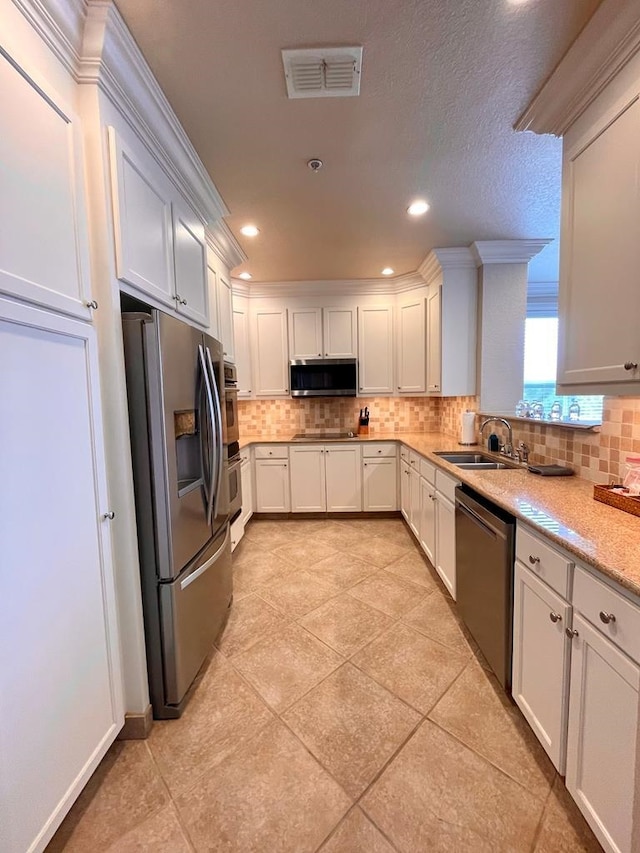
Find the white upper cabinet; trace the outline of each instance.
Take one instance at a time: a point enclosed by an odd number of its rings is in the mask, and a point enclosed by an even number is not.
[[[631,394],[640,392],[640,337],[637,330],[640,313],[640,289],[638,285],[640,260],[640,58],[636,60],[636,80],[630,85],[603,92],[564,139],[559,313],[560,321],[558,364],[559,393],[590,393]]]
[[[441,339],[441,286],[430,286],[427,298],[427,389],[429,393],[441,393],[442,356]]]
[[[425,355],[425,299],[423,295],[419,295],[411,299],[402,301],[397,308],[398,372],[398,380],[397,391],[404,394],[420,394],[425,392],[426,353]]]
[[[229,279],[218,272],[217,278],[218,311],[220,338],[223,345],[224,359],[231,362],[235,362],[235,351],[233,317],[233,302],[231,286]]]
[[[291,359],[318,358],[323,357],[322,324],[322,308],[302,308],[294,307],[289,309],[289,350]]]
[[[220,314],[218,302],[218,289],[217,274],[215,269],[208,260],[207,263],[207,283],[209,302],[209,334],[217,340],[221,341],[220,324]]]
[[[323,331],[324,335],[323,350],[324,357],[333,358],[355,358],[357,354],[357,332],[356,311],[355,307],[325,307],[323,311]]]
[[[0,291],[88,320],[92,312],[86,303],[91,300],[85,206],[84,201],[82,152],[80,133],[76,117],[58,95],[33,80],[0,50],[0,101],[2,113],[2,130],[0,140]]]
[[[291,358],[355,358],[357,349],[356,344],[356,309],[351,307],[329,307],[323,308],[309,307],[290,307],[289,312],[289,349]]]
[[[175,271],[176,305],[179,313],[199,324],[208,326],[208,293],[206,251],[204,236],[204,227],[195,214],[184,203],[172,202],[173,222],[173,238]]]
[[[358,332],[359,368],[359,395],[392,394],[394,390],[393,381],[394,370],[393,347],[393,307],[384,306],[367,306],[358,308],[359,327]]]
[[[237,370],[238,396],[242,398],[250,397],[252,393],[251,370],[248,298],[234,295],[233,300],[233,333],[235,349],[235,361]]]
[[[253,319],[253,348],[252,359],[254,367],[255,392],[257,396],[271,397],[289,395],[289,380],[287,346],[287,312],[285,308],[271,308],[256,307]]]

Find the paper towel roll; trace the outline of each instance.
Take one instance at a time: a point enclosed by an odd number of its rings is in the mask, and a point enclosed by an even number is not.
[[[475,426],[476,412],[466,411],[461,415],[461,436],[460,443],[470,445],[476,443]]]

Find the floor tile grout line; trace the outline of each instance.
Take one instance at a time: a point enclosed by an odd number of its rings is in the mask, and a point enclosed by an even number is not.
[[[550,798],[551,799],[554,787],[559,776],[559,775],[556,771],[556,775],[553,780],[546,798],[544,804],[536,829],[530,850],[530,853],[535,853],[536,846],[541,834]]]
[[[336,835],[340,828],[354,811],[359,810],[363,815],[365,819],[369,821],[382,836],[396,853],[401,853],[400,849],[390,839],[371,819],[360,807],[357,802],[355,802],[322,842],[320,846],[313,853],[322,853],[322,851],[334,836]]]
[[[196,847],[184,822],[176,801],[172,793],[150,745],[147,738],[145,741],[147,751],[159,777],[160,778],[169,798],[169,802],[173,807],[178,823],[188,845],[193,853],[196,851]],[[200,774],[198,781],[203,777]]]

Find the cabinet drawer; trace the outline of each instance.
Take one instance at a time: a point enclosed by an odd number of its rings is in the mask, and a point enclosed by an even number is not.
[[[455,503],[455,489],[461,482],[451,477],[439,469],[436,469],[435,480],[436,489],[453,503]]]
[[[419,471],[420,459],[422,458],[415,452],[410,450],[409,459],[409,464],[414,470]]]
[[[394,457],[396,456],[396,446],[394,443],[372,444],[363,443],[362,448],[362,454],[364,458],[371,458]]]
[[[271,444],[273,445],[257,445],[254,449],[254,455],[256,459],[288,459],[289,454],[287,445]]]
[[[436,468],[433,464],[422,458],[420,460],[420,475],[427,480],[430,484],[435,485],[435,478]]]
[[[624,596],[600,581],[582,567],[577,566],[575,572],[573,596],[574,608],[584,615],[598,630],[618,646],[636,662],[640,662],[640,607],[636,606]]]
[[[408,464],[409,460],[410,452],[408,448],[406,446],[402,445],[400,451],[401,459],[407,462]]]
[[[516,557],[537,576],[565,598],[569,597],[570,574],[573,562],[560,552],[533,534],[518,523],[516,537]]]

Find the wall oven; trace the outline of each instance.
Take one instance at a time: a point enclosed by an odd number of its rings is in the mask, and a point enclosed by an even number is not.
[[[242,507],[241,476],[240,466],[241,460],[239,449],[239,435],[237,385],[237,373],[235,365],[229,362],[224,362],[224,415],[223,420],[226,456],[225,467],[228,486],[229,514],[232,522],[240,514]]]
[[[227,470],[229,497],[229,509],[231,521],[235,520],[242,510],[241,469],[241,459],[240,452],[227,460]]]

